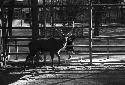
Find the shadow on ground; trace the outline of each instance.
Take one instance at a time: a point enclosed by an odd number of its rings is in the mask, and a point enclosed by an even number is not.
[[[0,71],[0,85],[7,85],[17,81],[18,79],[19,81],[19,77],[20,78],[24,75],[22,74],[9,74],[8,72]]]

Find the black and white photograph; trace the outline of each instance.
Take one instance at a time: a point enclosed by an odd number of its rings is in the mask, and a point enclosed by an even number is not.
[[[125,85],[125,0],[0,0],[0,85]]]

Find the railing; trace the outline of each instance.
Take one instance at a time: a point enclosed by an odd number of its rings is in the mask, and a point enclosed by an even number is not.
[[[120,47],[118,48],[125,47],[125,45],[110,45],[110,40],[115,40],[113,39],[121,40],[125,40],[125,36],[93,36],[93,29],[95,25],[92,23],[94,23],[93,16],[93,8],[97,6],[101,6],[108,7],[106,6],[113,7],[118,6],[123,7],[125,6],[124,2],[123,4],[117,3],[119,4],[94,4],[90,2],[86,4],[76,5],[64,5],[66,4],[59,5],[54,4],[48,5],[47,4],[41,5],[36,6],[39,8],[44,8],[42,9],[49,7],[60,7],[75,6],[79,6],[87,9],[84,10],[87,10],[89,14],[89,18],[90,17],[88,21],[88,25],[86,26],[75,26],[74,25],[74,29],[78,30],[76,29],[82,29],[82,32],[83,31],[85,27],[86,28],[88,29],[88,35],[86,36],[85,37],[83,32],[82,33],[82,34],[81,38],[84,39],[88,40],[89,43],[86,45],[73,45],[73,47],[78,47],[90,49],[88,51],[84,52],[85,51],[77,52],[75,53],[77,54],[70,54],[73,55],[89,55],[91,65],[93,63],[92,60],[93,55],[107,55],[107,58],[109,58],[109,55],[125,55],[125,53],[123,51],[118,53],[112,53],[114,52],[109,49],[111,48],[115,48]],[[29,41],[31,40],[33,36],[7,36],[7,40],[10,41],[16,42],[13,44],[8,44],[5,46],[9,47],[8,49],[7,47],[8,53],[6,54],[11,55],[29,54],[27,53],[29,52],[19,52],[19,48],[22,47],[26,47],[29,45],[23,45],[17,44],[17,42],[22,41]],[[43,26],[38,26],[39,31],[40,30],[42,29],[46,30],[52,28],[62,29],[65,28],[72,28],[73,26],[61,26],[59,27],[51,25],[51,27],[47,27],[46,24],[47,24],[46,22],[46,18],[45,21],[42,22],[45,22]],[[95,45],[94,46],[93,41],[97,41],[95,40],[106,40],[107,44],[105,45]],[[30,5],[19,5],[21,6],[16,5],[12,7],[15,8],[21,8],[21,10],[24,8],[29,8],[29,10],[33,7]],[[32,29],[34,28],[30,26],[28,27],[12,27],[12,29]],[[100,26],[102,25],[98,26],[99,27],[108,27],[106,28],[111,27],[111,28],[114,27],[125,27],[124,25],[116,26],[109,26],[111,25],[104,26]],[[93,50],[97,48],[104,48],[108,49],[105,51],[101,51],[101,52],[95,50]],[[10,47],[15,47],[16,51],[17,52],[11,52],[10,50]],[[63,21],[53,21],[52,20],[53,24],[59,23],[63,23]],[[1,29],[5,31],[5,30],[3,29],[6,29],[6,30],[10,27],[4,27],[5,28],[1,27],[0,28]],[[75,23],[83,23],[83,21],[75,21]],[[6,8],[10,7],[6,5],[4,6],[2,6]],[[51,21],[50,24],[52,24]],[[43,11],[45,11],[44,9]],[[51,17],[52,19],[52,16]],[[22,22],[21,23],[22,25]],[[76,34],[77,36],[77,33]]]

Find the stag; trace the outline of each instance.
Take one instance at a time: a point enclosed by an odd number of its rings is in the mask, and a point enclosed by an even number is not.
[[[26,62],[30,59],[32,62],[34,57],[34,56],[38,54],[36,53],[42,52],[40,53],[49,52],[51,57],[52,63],[52,68],[53,66],[54,53],[58,58],[58,65],[60,65],[60,55],[59,54],[62,49],[66,47],[68,38],[69,37],[72,35],[71,31],[67,34],[65,36],[64,32],[63,34],[61,30],[62,37],[58,39],[52,37],[52,38],[47,39],[43,39],[35,40],[29,43],[29,50],[30,52],[26,58]],[[45,58],[44,58],[44,63],[46,63],[45,59],[46,60]]]

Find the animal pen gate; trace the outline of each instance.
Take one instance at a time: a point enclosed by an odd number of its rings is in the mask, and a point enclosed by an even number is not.
[[[28,45],[19,45],[18,42],[21,41],[25,41],[38,38],[38,37],[42,37],[46,38],[51,36],[58,37],[59,35],[57,34],[55,35],[54,29],[62,29],[66,31],[71,29],[72,27],[74,31],[73,35],[77,37],[83,38],[88,40],[89,45],[74,45],[74,47],[81,47],[90,49],[86,53],[84,52],[74,54],[83,55],[89,55],[89,59],[90,59],[89,64],[95,63],[92,60],[93,55],[124,55],[125,53],[112,53],[109,48],[118,47],[125,47],[124,45],[108,45],[110,44],[110,40],[118,39],[119,40],[124,40],[124,36],[122,35],[118,36],[93,36],[93,30],[95,34],[96,35],[96,32],[100,32],[97,30],[103,30],[100,28],[105,28],[107,31],[109,27],[113,28],[112,30],[118,27],[124,27],[124,23],[123,25],[124,20],[122,20],[124,17],[124,6],[123,2],[118,2],[115,4],[104,4],[100,2],[96,3],[90,0],[81,1],[79,0],[78,2],[62,0],[52,0],[48,1],[42,0],[42,2],[35,1],[31,0],[32,1],[28,0],[29,1],[25,1],[21,2],[15,1],[13,5],[9,5],[5,4],[1,5],[1,19],[2,23],[1,24],[3,44],[2,42],[3,49],[3,53],[2,51],[4,57],[5,58],[9,55],[14,55],[27,54],[26,52],[24,53],[18,52],[19,51],[19,47],[25,47]],[[18,35],[14,36],[13,32],[18,29],[21,30],[25,29],[30,30],[29,36]],[[94,40],[107,40],[107,45],[94,45]],[[15,24],[11,21],[17,20],[16,19],[20,20],[20,25],[18,26],[13,26],[12,23]],[[101,53],[101,52],[94,50],[97,48],[107,48],[107,50]],[[15,47],[16,51],[16,52],[10,52],[10,47]],[[24,22],[29,23],[29,27],[23,26],[22,26]],[[109,25],[112,23],[121,24],[116,26],[114,25]],[[10,44],[8,43],[12,41],[16,42],[14,44]],[[96,19],[96,17],[100,17],[100,19]],[[7,59],[4,59],[4,63],[5,61]],[[31,31],[30,29],[32,29],[32,33]],[[83,11],[84,12],[79,12],[81,11]],[[109,18],[110,20],[106,19]],[[13,11],[13,12],[10,11],[14,10]]]
[[[74,66],[82,66],[86,65],[82,63],[86,63],[91,65],[101,63],[106,63],[111,64],[109,63],[124,65],[124,60],[121,60],[121,62],[113,61],[106,62],[99,59],[97,63],[96,58],[108,56],[109,59],[111,55],[125,55],[125,47],[124,43],[125,37],[123,31],[124,33],[124,29],[125,25],[121,22],[124,22],[124,9],[125,5],[124,2],[118,2],[114,4],[112,2],[111,4],[98,2],[98,3],[94,2],[90,0],[78,0],[78,2],[74,0],[41,0],[41,3],[36,0],[26,0],[26,3],[25,1],[21,2],[16,1],[15,0],[14,5],[9,6],[11,5],[3,4],[1,7],[1,18],[2,24],[1,22],[2,36],[2,43],[3,51],[1,55],[1,57],[5,65],[7,63],[6,60],[7,56],[14,55],[18,58],[19,55],[24,55],[28,54],[27,48],[26,48],[29,41],[33,39],[40,38],[48,38],[52,36],[55,37],[59,37],[59,34],[53,29],[61,29],[65,32],[67,32],[71,29],[73,28],[73,35],[75,35],[78,40],[78,42],[76,39],[75,45],[73,45],[74,49],[76,50],[75,54],[70,54],[72,55],[79,58],[75,59],[78,61],[74,61],[70,62],[71,64],[69,65],[73,66],[72,62],[77,64]],[[13,26],[14,19],[15,21],[17,20],[19,24],[18,26]],[[25,24],[28,23],[28,25],[24,26],[23,25]],[[122,33],[122,36],[121,34],[114,34],[116,33]],[[21,49],[22,47],[23,51],[21,53]],[[15,16],[19,14],[19,17]],[[15,47],[16,51],[13,51]],[[78,44],[81,43],[83,44]]]

